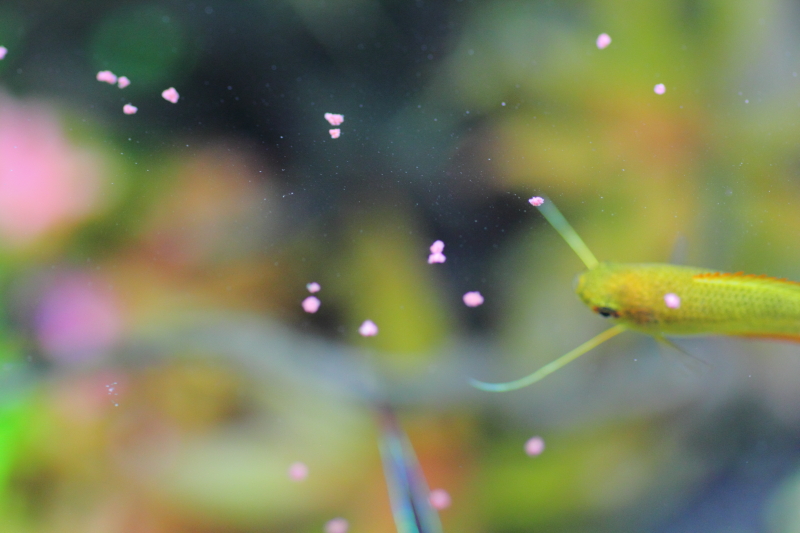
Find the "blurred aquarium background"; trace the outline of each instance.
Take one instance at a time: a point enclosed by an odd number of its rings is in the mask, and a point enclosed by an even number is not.
[[[601,260],[680,263],[800,280],[800,4],[787,0],[520,1],[418,0],[103,1],[5,0],[0,9],[0,131],[0,531],[14,533],[321,532],[329,519],[343,516],[353,532],[396,532],[381,465],[375,404],[393,404],[432,488],[446,489],[453,504],[440,513],[445,531],[469,533],[576,532],[800,532],[800,350],[797,344],[724,338],[678,340],[701,364],[633,332],[616,338],[538,384],[504,395],[469,388],[468,377],[500,382],[520,377],[573,348],[607,327],[573,295],[572,281],[584,266],[526,199],[548,194]],[[300,307],[311,281],[321,283],[319,312],[309,315]],[[130,78],[125,89],[95,80],[102,69]],[[529,458],[522,447],[535,434],[545,439],[545,453]],[[428,246],[442,239],[446,263],[427,265]],[[340,138],[331,138],[325,112],[344,114]],[[286,470],[297,460],[308,465],[306,481],[291,481]],[[481,291],[486,304],[470,309],[460,300],[466,291]],[[362,339],[357,328],[367,318],[379,325],[379,335]],[[160,97],[171,86],[181,94],[176,105]],[[610,47],[597,49],[599,34],[611,35]]]

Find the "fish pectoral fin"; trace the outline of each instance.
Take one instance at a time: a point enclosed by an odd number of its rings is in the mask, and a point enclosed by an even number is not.
[[[683,348],[673,342],[662,335],[655,335],[654,339],[662,345],[678,352],[685,356],[675,359],[675,361],[687,374],[694,375],[706,372],[710,369],[710,364],[698,357],[690,353]]]
[[[505,392],[519,389],[527,386],[539,381],[589,351],[622,332],[626,329],[623,325],[618,324],[600,333],[593,338],[555,360],[547,364],[531,374],[522,378],[512,381],[504,383],[489,383],[473,379],[468,380],[472,386],[481,390],[492,392]]]

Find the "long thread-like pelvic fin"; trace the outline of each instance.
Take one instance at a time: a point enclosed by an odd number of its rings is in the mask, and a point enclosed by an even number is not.
[[[525,377],[510,382],[502,383],[488,383],[480,381],[474,379],[470,379],[470,384],[475,387],[482,390],[492,392],[505,392],[519,389],[539,381],[550,374],[558,370],[587,352],[622,332],[626,329],[623,325],[619,324],[608,329],[564,355],[542,367],[533,373]]]
[[[577,233],[571,226],[553,203],[548,198],[540,205],[537,208],[551,225],[562,237],[589,269],[593,268],[599,263],[597,259]]]

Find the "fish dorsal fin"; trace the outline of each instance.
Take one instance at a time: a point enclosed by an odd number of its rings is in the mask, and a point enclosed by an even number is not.
[[[793,286],[800,289],[800,283],[783,278],[772,277],[764,274],[746,274],[740,271],[735,273],[717,272],[702,273],[694,275],[693,279],[706,282],[717,282],[724,283],[729,282],[734,283],[738,282],[743,283],[755,283],[767,285]]]

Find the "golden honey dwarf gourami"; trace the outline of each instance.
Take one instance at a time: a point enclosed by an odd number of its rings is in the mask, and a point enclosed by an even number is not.
[[[662,342],[672,345],[664,336],[711,335],[729,335],[780,339],[800,342],[800,283],[768,277],[741,273],[725,273],[706,269],[666,264],[632,264],[599,262],[553,204],[547,200],[538,208],[587,266],[588,270],[578,277],[575,293],[590,308],[616,325],[526,377],[506,383],[487,383],[471,379],[473,386],[486,391],[500,392],[518,389],[540,380],[595,347],[625,330],[633,330],[650,335]]]

